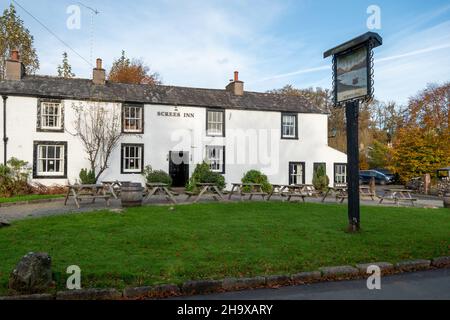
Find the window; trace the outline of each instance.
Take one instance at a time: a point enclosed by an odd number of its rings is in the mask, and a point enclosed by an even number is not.
[[[305,163],[303,162],[292,162],[290,163],[289,164],[289,184],[291,185],[300,184],[304,184],[305,182]]]
[[[334,164],[334,183],[337,184],[346,184],[347,182],[347,165],[345,164]]]
[[[122,144],[121,153],[121,173],[142,173],[144,160],[143,156],[143,152],[144,146],[141,144]]]
[[[315,174],[319,169],[320,168],[322,169],[325,175],[326,175],[326,163],[314,163],[313,166],[313,174]]]
[[[63,107],[61,101],[57,100],[53,100],[47,99],[49,100],[39,100],[38,107],[38,112],[37,127],[38,131],[63,131],[64,126],[63,125]]]
[[[123,124],[122,122],[123,128],[123,133],[143,133],[143,105],[123,105]]]
[[[33,178],[65,178],[67,175],[67,142],[34,142],[34,153]]]
[[[225,172],[225,147],[223,146],[206,146],[206,159],[210,166],[210,169],[214,172],[216,172],[224,174]]]
[[[297,139],[298,137],[297,122],[297,115],[295,114],[282,114],[282,129],[281,127],[282,135],[282,139]]]
[[[224,122],[225,116],[225,112],[223,111],[219,111],[207,110],[207,121],[206,128],[208,137],[209,136],[224,136],[225,129]]]

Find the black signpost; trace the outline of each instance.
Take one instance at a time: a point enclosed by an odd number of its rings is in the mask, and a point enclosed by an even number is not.
[[[334,101],[335,107],[345,107],[346,111],[347,139],[347,154],[348,160],[347,175],[349,232],[356,232],[360,230],[360,211],[359,188],[359,153],[358,130],[359,106],[360,102],[369,102],[373,97],[373,48],[382,45],[382,39],[377,33],[369,32],[329,50],[324,53],[324,58],[331,56],[333,57],[333,79]]]

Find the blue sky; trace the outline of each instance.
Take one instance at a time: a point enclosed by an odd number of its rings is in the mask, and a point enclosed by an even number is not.
[[[94,58],[101,57],[107,70],[111,65],[113,59],[119,57],[123,48],[130,57],[142,58],[155,71],[160,73],[165,84],[174,85],[213,88],[224,88],[235,70],[239,70],[241,80],[245,81],[246,90],[264,91],[290,84],[300,88],[321,86],[331,87],[331,61],[322,59],[324,51],[367,31],[367,6],[376,5],[381,8],[381,29],[376,31],[384,38],[384,45],[375,50],[375,94],[378,99],[405,103],[409,97],[430,83],[442,83],[450,80],[450,3],[445,0],[412,1],[402,0],[348,0],[344,1],[306,0],[180,0],[126,1],[82,0],[82,4],[95,8],[101,12],[94,19]],[[67,29],[66,23],[69,16],[66,12],[69,5],[77,5],[78,1],[62,0],[16,0],[26,9],[41,21],[85,58],[90,60],[91,11],[81,6],[81,29]],[[63,51],[67,51],[77,77],[91,77],[91,66],[68,49],[20,8],[16,9],[33,35],[41,64],[40,74],[55,75]],[[11,1],[1,0],[0,9],[6,8]]]

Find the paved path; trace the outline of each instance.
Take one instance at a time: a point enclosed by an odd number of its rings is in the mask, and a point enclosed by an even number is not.
[[[101,199],[96,201],[94,204],[90,203],[82,204],[80,209],[78,209],[70,198],[68,205],[64,207],[63,199],[61,200],[36,204],[31,204],[19,205],[8,207],[0,207],[0,219],[6,219],[7,221],[11,221],[23,219],[31,217],[39,217],[55,215],[89,212],[96,210],[115,209],[120,209],[121,207],[120,200],[112,199],[110,207],[106,207],[105,202]],[[443,203],[442,200],[419,199],[415,205],[417,207],[425,207],[432,208],[443,207]],[[152,200],[152,202],[146,202],[145,205],[149,205],[153,204],[160,205],[174,205],[167,202],[163,196]],[[374,201],[362,199],[361,204],[370,206],[379,205],[377,200]],[[190,203],[185,201],[187,197],[186,195],[180,195],[176,197],[179,204],[185,204]],[[335,198],[329,196],[326,200],[325,204],[336,204]],[[307,202],[321,203],[321,198],[306,198]],[[387,201],[379,206],[396,206],[391,202]],[[275,195],[270,201],[281,201],[281,197]],[[233,196],[232,201],[240,202],[239,196]],[[411,207],[408,203],[401,205],[407,207]],[[251,201],[262,201],[257,199]],[[347,203],[344,200],[344,205]]]
[[[277,289],[262,289],[209,295],[178,298],[173,298],[173,300],[333,300],[337,299],[342,300],[361,299],[366,300],[377,299],[396,300],[404,299],[411,300],[417,299],[426,300],[450,300],[450,269],[436,270],[402,274],[390,276],[382,277],[381,282],[381,290],[368,290],[366,286],[366,280],[359,280],[319,283],[308,285],[285,287]]]

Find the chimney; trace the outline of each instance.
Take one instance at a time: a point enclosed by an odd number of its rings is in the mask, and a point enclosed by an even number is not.
[[[11,53],[10,58],[6,60],[6,68],[5,79],[8,80],[13,80],[18,81],[22,79],[22,78],[25,74],[25,70],[24,66],[20,60],[20,56],[19,51],[16,49],[11,51]]]
[[[96,68],[93,69],[93,83],[97,85],[104,85],[106,81],[106,76],[105,69],[102,68],[102,60],[98,58],[96,61]]]
[[[237,96],[242,96],[244,93],[244,82],[240,81],[239,78],[239,73],[240,72],[236,71],[234,73],[234,80],[230,80],[232,81],[226,86],[226,90],[232,93]]]

